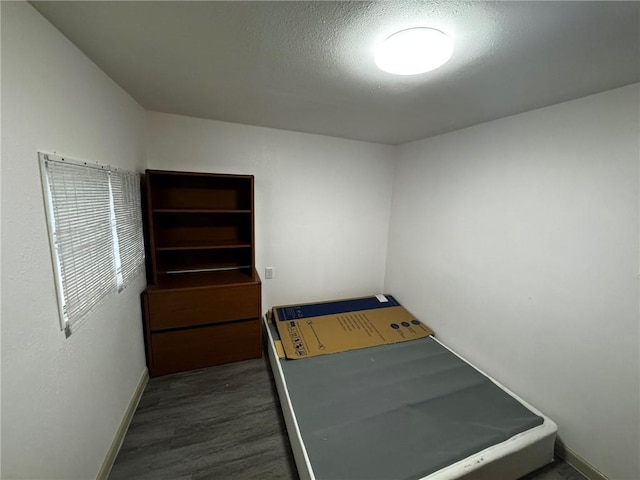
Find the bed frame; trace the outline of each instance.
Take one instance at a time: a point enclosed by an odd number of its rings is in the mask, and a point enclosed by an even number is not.
[[[458,358],[470,365],[529,410],[543,419],[542,424],[515,435],[507,440],[489,447],[426,476],[420,477],[414,480],[473,479],[516,479],[553,461],[553,453],[557,427],[554,422],[489,376],[469,363],[435,338],[430,337]],[[302,480],[310,479],[329,480],[322,478],[318,478],[314,472],[313,461],[309,457],[289,391],[285,374],[282,367],[282,362],[303,362],[307,360],[288,360],[279,358],[273,333],[266,318],[264,322],[266,334],[268,356],[272,369],[298,472]]]

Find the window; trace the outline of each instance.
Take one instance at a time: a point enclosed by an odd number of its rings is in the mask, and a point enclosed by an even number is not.
[[[39,153],[40,162],[61,325],[67,336],[80,326],[102,303],[105,299],[126,287],[144,268],[144,249],[142,229],[139,178],[137,174],[99,165],[94,165],[48,154]]]
[[[115,239],[117,239],[117,247],[119,262],[116,262],[118,285],[119,292],[134,279],[143,269],[144,261],[144,244],[142,227],[141,210],[140,180],[138,175],[131,172],[111,171],[110,175],[113,204],[112,210],[115,218]]]

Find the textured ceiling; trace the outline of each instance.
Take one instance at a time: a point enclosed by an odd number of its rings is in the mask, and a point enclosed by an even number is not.
[[[147,110],[392,144],[407,142],[640,81],[640,2],[462,2],[451,1],[317,2],[252,2],[126,1],[120,2],[48,1],[30,3]],[[379,71],[373,62],[373,46],[393,32],[413,26],[433,26],[452,36],[456,45],[451,61],[436,71],[409,77],[399,77]]]

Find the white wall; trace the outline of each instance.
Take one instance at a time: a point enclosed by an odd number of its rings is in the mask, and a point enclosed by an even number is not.
[[[122,293],[112,299],[68,340],[60,330],[37,155],[40,150],[140,171],[144,168],[144,111],[26,2],[1,2],[2,86],[2,263],[2,479],[88,479],[96,476],[138,382],[145,371],[139,294],[144,285],[144,274]]]
[[[437,336],[545,412],[559,424],[559,437],[572,449],[612,479],[640,479],[638,462],[639,440],[639,296],[638,291],[639,245],[639,89],[637,84],[401,146],[395,178],[385,288],[434,329]]]
[[[225,173],[253,174],[255,178],[256,238],[256,260],[258,271],[263,280],[263,311],[275,305],[372,294],[381,290],[383,284],[393,168],[393,147],[363,142],[150,112],[148,116],[148,160],[150,168]],[[265,266],[275,267],[273,280],[264,280]]]

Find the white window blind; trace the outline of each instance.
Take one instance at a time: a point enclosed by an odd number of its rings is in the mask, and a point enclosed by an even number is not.
[[[140,208],[140,194],[136,173],[113,171],[107,166],[93,165],[46,154],[40,154],[41,168],[49,229],[61,324],[67,336],[80,326],[109,296],[122,289],[143,269],[144,257]]]
[[[119,282],[118,287],[120,291],[143,270],[144,260],[144,247],[141,212],[140,180],[137,174],[129,172],[117,171],[111,171],[111,183],[120,263],[120,268],[118,278]]]

